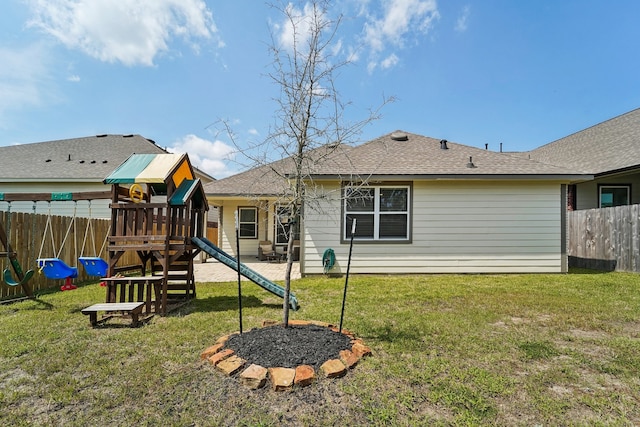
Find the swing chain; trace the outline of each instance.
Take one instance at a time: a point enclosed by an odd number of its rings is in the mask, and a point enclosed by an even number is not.
[[[85,229],[85,234],[84,234],[82,247],[80,252],[80,256],[84,256],[84,252],[87,241],[90,235],[93,249],[93,257],[97,256],[96,252],[95,233],[95,229],[92,222],[93,218],[92,217],[91,200],[88,200],[88,214],[87,225]],[[91,229],[91,235],[89,232]]]
[[[6,254],[7,260],[10,260],[11,255],[10,251],[10,247],[11,248],[11,252],[13,251],[13,247],[11,243],[11,237],[12,233],[11,226],[12,228],[11,221],[11,201],[7,201],[7,221],[6,219],[7,224],[6,239],[7,239],[6,246]]]

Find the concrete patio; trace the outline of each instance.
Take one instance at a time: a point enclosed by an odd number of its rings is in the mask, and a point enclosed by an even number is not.
[[[194,263],[194,273],[196,282],[228,282],[237,281],[237,271],[221,263],[213,258],[209,258],[204,262],[198,262]],[[245,257],[241,257],[241,263],[268,279],[274,281],[282,281],[285,279],[286,265],[286,261],[279,262],[273,261],[259,261],[256,257],[250,256]],[[299,262],[294,262],[292,267],[291,278],[296,279],[301,277],[300,273]],[[241,280],[248,280],[244,276]]]

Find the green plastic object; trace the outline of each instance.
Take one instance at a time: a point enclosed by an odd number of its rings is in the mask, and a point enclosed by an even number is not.
[[[68,193],[64,192],[53,192],[55,193],[51,193],[51,201],[69,201],[73,200],[73,194],[69,192]]]
[[[329,248],[324,251],[322,259],[323,260],[324,274],[328,274],[329,270],[331,270],[335,264],[336,259],[335,256],[334,250],[330,248]]]
[[[3,273],[5,283],[9,286],[15,287],[14,286],[22,285],[30,280],[34,274],[34,270],[28,270],[24,275],[22,280],[18,281],[14,280],[14,279],[9,268],[6,268]]]

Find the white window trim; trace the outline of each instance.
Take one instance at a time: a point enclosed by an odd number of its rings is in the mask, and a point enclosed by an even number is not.
[[[344,187],[343,214],[342,220],[343,224],[342,239],[346,241],[351,238],[347,236],[351,229],[346,218],[350,215],[373,215],[374,219],[373,230],[374,228],[374,234],[373,238],[367,237],[354,237],[354,241],[377,242],[410,242],[411,238],[410,234],[411,228],[411,186],[404,184],[394,185],[391,184],[387,185],[382,185],[368,186],[363,188],[374,190],[374,207],[373,211],[348,211],[348,198],[346,194],[351,187]],[[389,238],[379,236],[380,228],[380,216],[388,214],[405,214],[407,217],[406,237],[402,238],[395,237]],[[406,189],[407,193],[407,206],[406,211],[380,211],[380,189]]]
[[[241,224],[253,224],[255,232],[253,236],[244,236],[240,235],[240,231],[239,232],[239,239],[257,239],[258,235],[258,224],[259,220],[258,215],[258,207],[238,207],[238,219],[239,225],[238,223],[239,230],[241,230]],[[242,216],[241,213],[242,210],[253,210],[255,213],[255,222],[251,222],[241,221]]]

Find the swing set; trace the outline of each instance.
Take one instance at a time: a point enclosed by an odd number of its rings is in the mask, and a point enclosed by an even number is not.
[[[3,278],[5,283],[9,286],[14,287],[21,286],[24,292],[29,298],[33,298],[33,294],[28,282],[34,274],[34,270],[29,270],[24,272],[17,258],[17,254],[13,249],[11,245],[11,203],[8,201],[7,218],[7,228],[8,232],[6,232],[1,222],[0,225],[0,241],[4,248],[4,252],[0,253],[7,258],[9,265],[3,270]],[[15,280],[10,268],[11,267],[17,278],[17,280]]]
[[[83,266],[88,276],[103,277],[107,274],[108,264],[101,256],[107,243],[108,233],[106,233],[99,254],[96,250],[95,228],[93,224],[93,218],[91,208],[91,200],[89,200],[88,211],[89,215],[85,229],[81,251],[79,257],[77,251],[77,236],[76,229],[77,207],[77,201],[74,201],[74,206],[73,215],[67,229],[61,244],[57,251],[55,247],[53,231],[51,220],[50,201],[49,204],[49,211],[39,254],[36,261],[39,268],[48,279],[65,279],[65,283],[61,288],[62,291],[75,289],[78,287],[73,284],[71,279],[77,278],[78,274],[78,267],[73,267],[64,262],[60,257],[62,251],[69,236],[73,230],[74,245],[75,257]],[[42,258],[43,249],[47,235],[47,231],[49,232],[52,245],[52,252],[54,256],[50,258]],[[93,249],[93,256],[85,256],[84,252],[90,238]]]
[[[44,273],[45,276],[50,279],[65,279],[65,283],[61,288],[62,291],[75,289],[78,287],[72,284],[72,279],[78,277],[78,271],[77,267],[72,267],[65,263],[60,257],[60,255],[65,246],[68,236],[73,228],[75,257],[77,257],[76,226],[77,204],[75,200],[74,205],[73,215],[65,234],[59,249],[56,250],[52,224],[51,207],[50,201],[47,218],[39,253],[36,262],[40,272]],[[51,243],[52,257],[47,258],[42,256],[43,249],[48,235],[48,231]]]
[[[91,212],[91,199],[108,199],[111,192],[87,192],[81,193],[0,193],[0,201],[8,201],[7,218],[8,236],[0,222],[0,242],[5,247],[5,252],[0,254],[6,256],[18,280],[15,280],[8,266],[3,273],[3,277],[6,284],[10,286],[22,286],[25,293],[32,298],[32,292],[27,283],[34,275],[34,270],[23,271],[10,244],[11,222],[11,201],[33,201],[33,223],[31,235],[32,243],[31,247],[34,247],[36,206],[38,201],[46,201],[48,205],[47,217],[40,247],[36,262],[39,272],[49,279],[64,279],[65,283],[61,287],[61,291],[77,289],[72,280],[78,277],[78,267],[71,266],[60,258],[66,243],[73,230],[74,248],[74,258],[82,264],[88,276],[104,277],[108,268],[107,262],[100,257],[106,245],[106,236],[99,253],[96,250],[94,219]],[[51,205],[52,201],[74,201],[73,214],[59,248],[56,248],[52,220]],[[84,235],[80,257],[77,252],[77,236],[76,232],[77,204],[78,200],[87,200],[89,204],[88,209],[89,216]],[[85,256],[84,252],[90,238],[93,249],[93,256]],[[45,244],[48,237],[51,243],[51,253],[44,256],[45,250]]]
[[[93,219],[91,211],[91,200],[89,200],[89,207],[88,205],[89,217],[85,232],[81,251],[81,255],[78,259],[83,266],[86,272],[89,276],[102,277],[106,277],[109,265],[102,257],[108,238],[109,234],[105,232],[105,237],[99,252],[96,252],[96,248],[95,229],[93,223]],[[93,249],[93,256],[84,256],[84,252],[87,241],[90,236]]]

